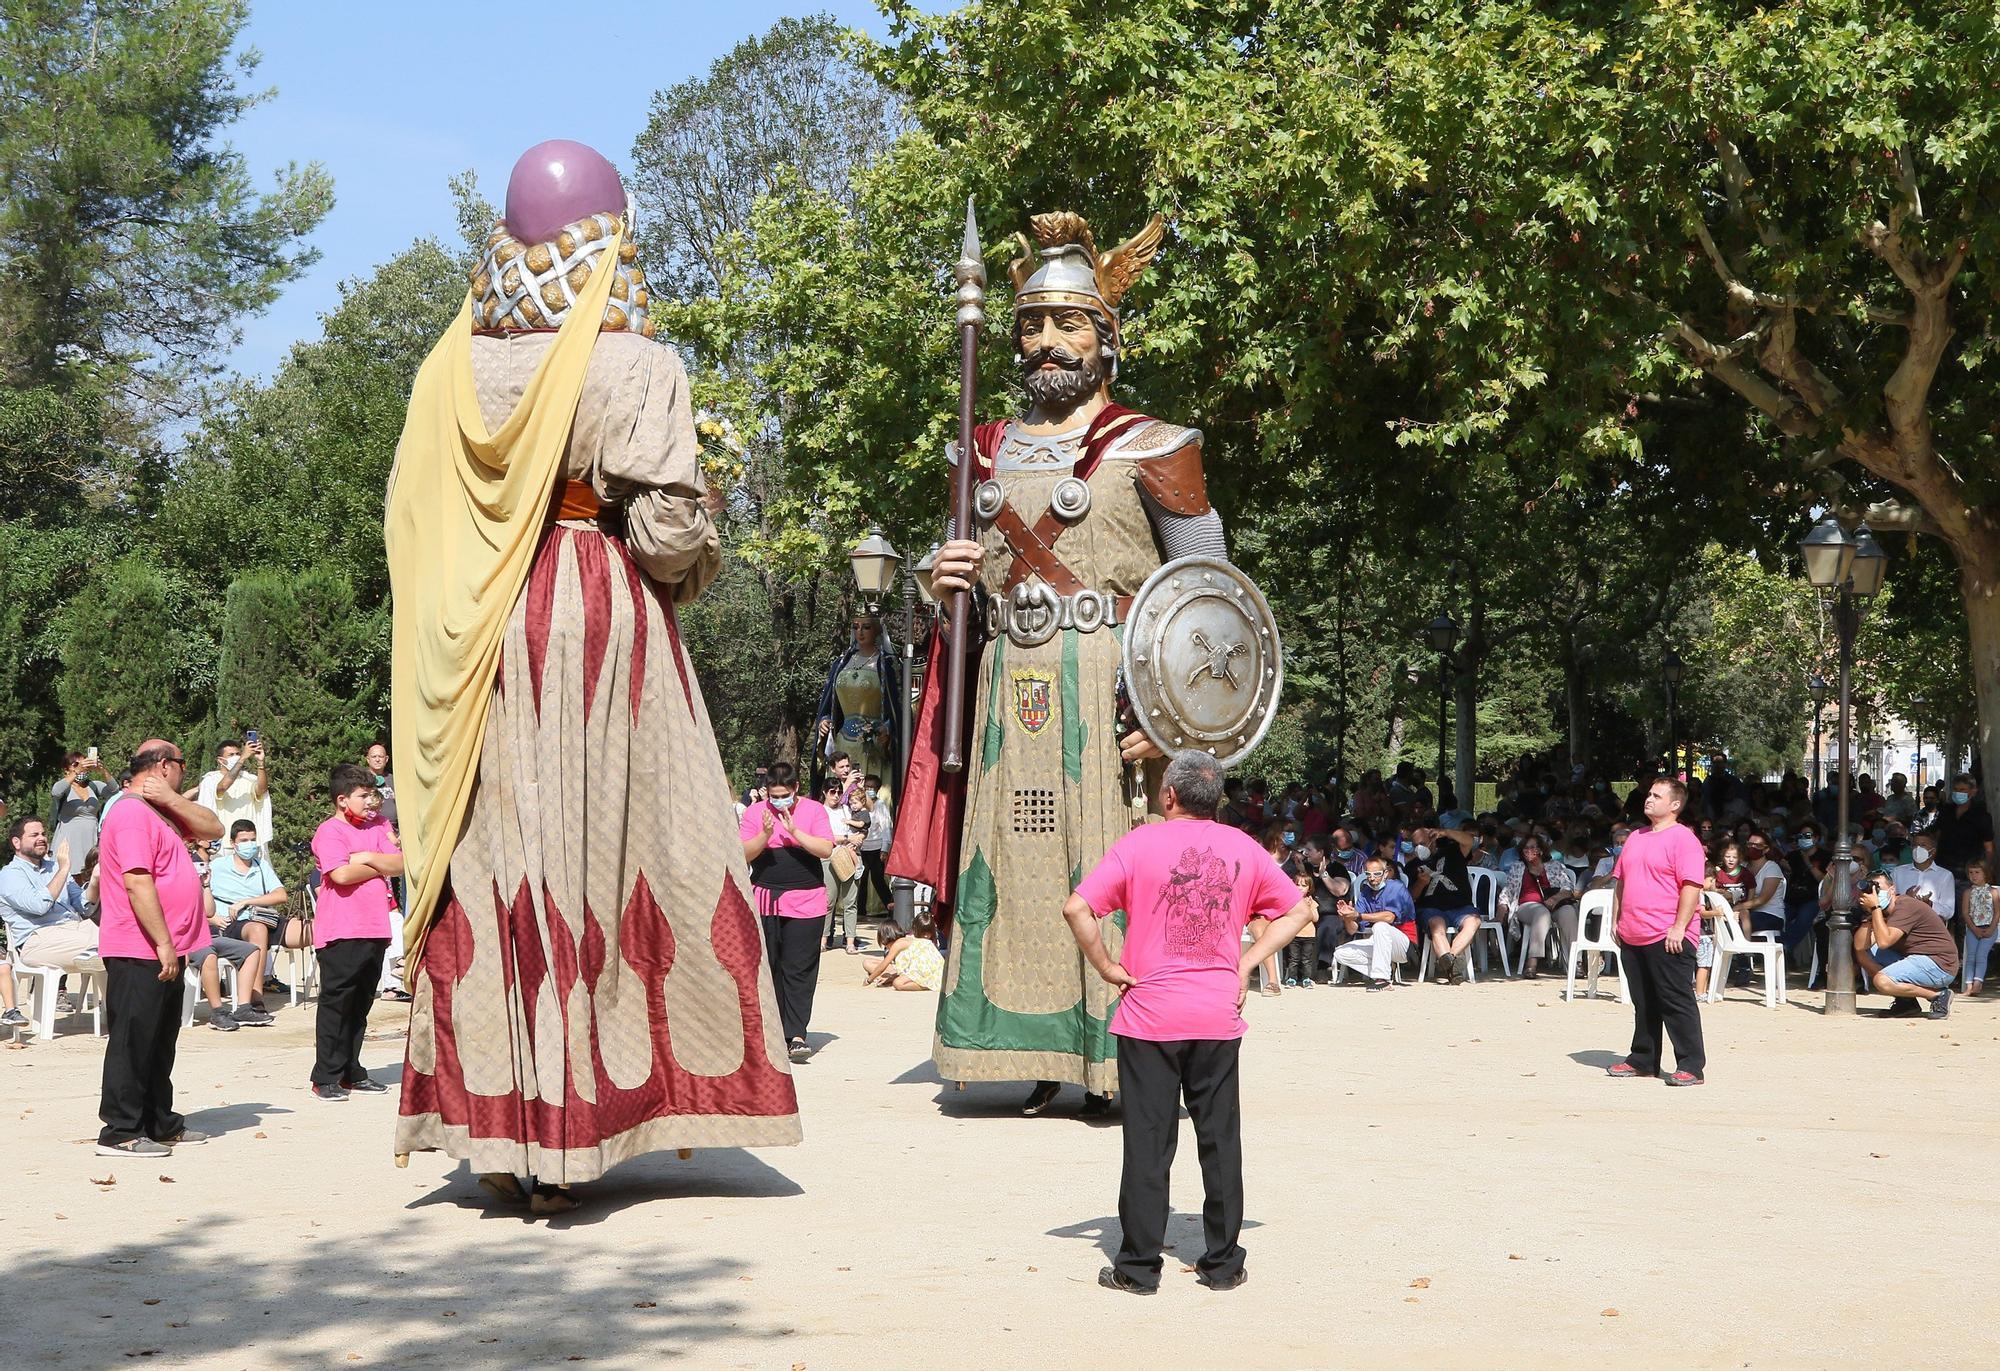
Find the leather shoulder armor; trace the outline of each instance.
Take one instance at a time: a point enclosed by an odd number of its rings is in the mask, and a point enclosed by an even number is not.
[[[1153,502],[1168,513],[1190,517],[1206,515],[1212,508],[1206,493],[1199,432],[1182,429],[1193,440],[1164,455],[1138,458],[1134,463],[1138,479]]]

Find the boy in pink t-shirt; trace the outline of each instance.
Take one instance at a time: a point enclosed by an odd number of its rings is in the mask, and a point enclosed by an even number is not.
[[[316,1059],[311,1075],[311,1092],[322,1100],[345,1101],[351,1092],[384,1093],[388,1087],[370,1077],[360,1064],[359,1052],[390,940],[390,912],[394,904],[388,881],[403,874],[403,857],[390,824],[379,815],[373,778],[359,765],[345,764],[333,768],[330,779],[336,810],[316,831],[312,846],[320,881],[314,905],[313,939],[319,963],[319,992]]]
[[[1099,1284],[1133,1293],[1152,1293],[1159,1284],[1168,1213],[1168,1183],[1183,1094],[1196,1133],[1206,1193],[1203,1216],[1206,1251],[1198,1264],[1201,1281],[1215,1289],[1232,1289],[1246,1278],[1240,1232],[1243,1212],[1238,1067],[1244,998],[1254,967],[1293,940],[1313,912],[1313,902],[1258,843],[1242,832],[1213,820],[1223,793],[1223,767],[1207,753],[1182,753],[1168,765],[1160,800],[1167,822],[1140,826],[1117,841],[1071,895],[1062,912],[1085,956],[1103,979],[1123,991],[1112,1021],[1123,1102],[1123,1159],[1119,1206],[1123,1240],[1114,1264],[1099,1271]],[[1114,963],[1102,941],[1097,921],[1121,909],[1127,919],[1120,961]],[[1270,921],[1252,947],[1242,946],[1243,930],[1254,916]]]
[[[1635,1020],[1629,1057],[1608,1067],[1608,1075],[1623,1079],[1659,1075],[1664,1037],[1674,1044],[1676,1070],[1665,1079],[1668,1085],[1689,1086],[1704,1082],[1705,1056],[1699,1013],[1693,987],[1702,893],[1706,880],[1706,857],[1695,831],[1679,822],[1686,791],[1679,781],[1663,777],[1653,782],[1643,806],[1650,827],[1631,832],[1614,866],[1617,937]]]

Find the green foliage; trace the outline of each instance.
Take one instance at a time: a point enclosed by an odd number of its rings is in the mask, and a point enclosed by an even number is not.
[[[75,750],[96,745],[114,773],[144,739],[157,736],[184,744],[205,717],[216,687],[217,636],[213,605],[193,582],[156,564],[146,553],[136,552],[97,568],[65,607],[62,617],[61,673],[57,689],[64,733]]]
[[[358,761],[371,741],[386,735],[389,617],[385,608],[359,606],[351,583],[336,569],[317,568],[295,573],[268,571],[242,577],[228,587],[212,737],[240,738],[248,728],[258,729],[271,765],[275,860],[289,881],[304,879],[303,851],[318,823],[331,812],[326,779],[334,764]]]

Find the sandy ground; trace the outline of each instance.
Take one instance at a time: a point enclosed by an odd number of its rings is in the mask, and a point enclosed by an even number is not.
[[[1990,1299],[1993,1170],[2000,1164],[2000,1007],[1962,1001],[1949,1022],[1825,1021],[1815,995],[1773,1012],[1746,998],[1707,1009],[1711,1083],[1684,1092],[1602,1076],[1630,1028],[1615,1001],[1562,1003],[1550,981],[1362,992],[1350,985],[1251,1001],[1244,1059],[1250,1283],[1227,1295],[1205,1291],[1170,1253],[1163,1292],[1146,1300],[1099,1290],[1093,1277],[1115,1244],[1119,1130],[1066,1117],[1018,1118],[1019,1086],[942,1087],[927,1060],[934,997],[859,989],[857,959],[829,953],[816,1014],[817,1058],[797,1070],[808,1141],[801,1149],[649,1157],[612,1173],[576,1215],[546,1223],[489,1208],[467,1172],[432,1154],[397,1170],[390,1151],[394,1095],[326,1105],[306,1095],[311,1010],[281,1010],[275,1029],[184,1033],[177,1082],[192,1123],[220,1137],[150,1166],[92,1155],[100,1047],[86,1030],[0,1057],[7,1184],[0,1365],[47,1367],[603,1367],[790,1368],[1167,1366],[1806,1367],[1930,1360],[2000,1366]],[[1171,1236],[1185,1262],[1199,1253],[1199,1175],[1185,1122]],[[378,1075],[399,1076],[400,1041],[370,1044]],[[374,1024],[393,1033],[397,1007],[382,1004]]]

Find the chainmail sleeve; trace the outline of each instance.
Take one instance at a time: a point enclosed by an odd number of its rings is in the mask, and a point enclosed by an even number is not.
[[[1165,559],[1171,561],[1182,557],[1200,555],[1226,560],[1226,541],[1223,525],[1218,512],[1212,509],[1201,515],[1177,515],[1164,510],[1148,496],[1146,502],[1149,514],[1154,522]]]

